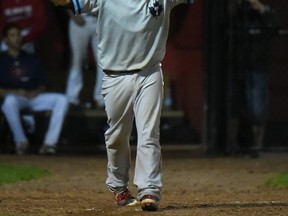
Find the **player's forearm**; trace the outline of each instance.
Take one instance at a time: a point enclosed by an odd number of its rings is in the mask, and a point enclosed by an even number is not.
[[[4,89],[0,89],[0,98],[2,98],[5,94],[5,93]]]
[[[20,96],[22,96],[26,97],[27,95],[27,91],[23,89],[0,89],[0,96],[2,97],[8,94],[12,94]]]
[[[31,98],[35,97],[41,93],[45,91],[45,87],[44,86],[40,86],[40,87],[34,90],[17,89],[0,89],[0,98],[3,97],[8,94],[11,94],[24,97]]]
[[[95,9],[97,0],[51,0],[54,4],[55,5],[64,6],[71,10],[75,14],[77,15],[83,13],[90,13]]]
[[[37,89],[28,91],[27,93],[27,97],[29,98],[33,98],[37,96],[45,91],[45,86],[42,86]]]
[[[250,2],[252,8],[257,11],[261,14],[263,14],[268,11],[269,11],[270,7],[269,9],[269,6],[266,5],[261,2],[262,1],[256,0],[246,0]]]

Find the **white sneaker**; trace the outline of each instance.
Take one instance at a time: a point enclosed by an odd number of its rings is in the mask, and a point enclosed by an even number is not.
[[[24,142],[26,143],[16,143],[16,147],[15,152],[17,155],[24,155],[26,154],[26,150],[27,150],[29,145],[28,142]]]
[[[44,144],[39,150],[39,154],[44,155],[54,155],[58,152],[56,152],[56,148],[54,146],[46,145]]]

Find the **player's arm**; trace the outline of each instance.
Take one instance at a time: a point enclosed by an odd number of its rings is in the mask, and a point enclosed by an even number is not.
[[[28,96],[28,92],[26,90],[22,89],[5,89],[1,88],[0,91],[0,98],[2,98],[6,95],[8,94],[12,94],[14,95],[26,97]]]
[[[0,88],[0,99],[1,99],[6,95],[4,94],[8,94],[7,93],[6,89]]]
[[[33,98],[44,92],[46,89],[47,88],[43,85],[44,86],[39,86],[38,88],[33,90],[27,91],[27,97],[29,98]]]
[[[50,0],[55,4],[53,5],[60,6],[64,6],[71,10],[75,14],[77,15],[83,13],[91,13],[91,12],[95,13],[97,10],[96,3],[97,5],[97,0]]]
[[[266,29],[266,30],[270,29],[270,32],[276,33],[276,30],[277,32],[281,25],[281,23],[278,14],[275,9],[266,4],[263,3],[259,0],[248,0],[250,3],[252,8],[260,14],[261,14],[262,18],[263,25],[265,25]]]
[[[14,95],[19,96],[30,98],[34,98],[35,97],[41,93],[43,93],[45,90],[45,86],[40,86],[39,88],[32,90],[28,90],[30,91],[23,89],[0,89],[0,98],[6,97],[5,96],[5,95],[10,94]]]
[[[252,8],[262,14],[263,14],[269,10],[270,8],[266,5],[265,5],[261,2],[258,0],[248,0],[250,3]]]

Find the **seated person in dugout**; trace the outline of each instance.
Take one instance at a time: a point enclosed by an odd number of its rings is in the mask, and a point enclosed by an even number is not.
[[[21,41],[20,28],[15,24],[12,23],[5,26],[3,34],[3,37],[8,47],[7,51],[0,53],[0,97],[2,101],[1,109],[6,118],[12,132],[15,144],[15,153],[20,155],[25,153],[30,145],[23,129],[21,118],[23,117],[24,123],[29,123],[31,131],[35,128],[35,122],[32,115],[27,115],[21,116],[21,111],[27,109],[33,111],[51,111],[51,116],[47,133],[46,133],[43,144],[39,150],[39,154],[56,154],[56,147],[62,127],[69,105],[68,101],[64,94],[56,93],[45,93],[44,91],[46,83],[44,72],[36,56],[28,53],[21,49]]]

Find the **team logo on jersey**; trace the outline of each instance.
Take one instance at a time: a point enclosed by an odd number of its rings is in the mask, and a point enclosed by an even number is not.
[[[155,2],[154,0],[153,6],[149,7],[149,10],[152,16],[157,18],[161,13],[163,10],[163,6],[159,4],[159,1],[157,0]]]

